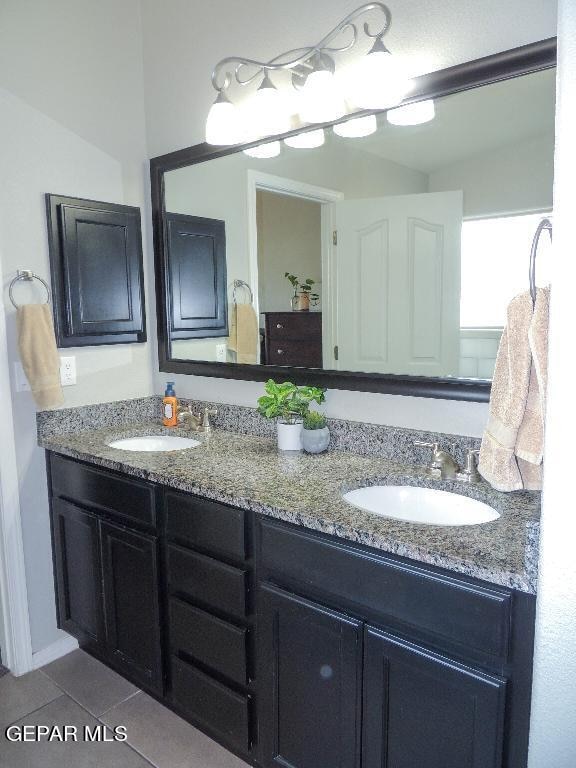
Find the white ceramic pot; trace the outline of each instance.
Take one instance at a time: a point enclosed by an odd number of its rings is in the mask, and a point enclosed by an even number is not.
[[[277,425],[278,449],[280,451],[302,451],[302,423],[289,424],[279,421]]]

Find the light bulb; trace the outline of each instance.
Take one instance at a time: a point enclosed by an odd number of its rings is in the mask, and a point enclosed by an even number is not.
[[[263,159],[267,159],[275,157],[279,155],[281,150],[280,141],[272,141],[243,150],[244,154],[254,158]]]
[[[231,145],[239,143],[242,141],[241,119],[236,108],[221,91],[216,100],[209,111],[206,122],[206,142],[213,145]]]
[[[258,138],[275,135],[290,131],[291,125],[286,102],[279,90],[275,86],[266,73],[256,93],[247,101],[243,110],[245,125],[245,140],[254,140]]]
[[[304,122],[313,123],[331,122],[345,115],[345,102],[337,81],[333,73],[327,69],[316,69],[308,75],[299,95],[300,99],[299,112],[301,118]]]
[[[428,122],[434,119],[435,115],[435,108],[434,101],[430,99],[399,107],[388,111],[387,114],[387,119],[390,124],[401,126],[407,126],[416,125]]]
[[[359,61],[343,70],[340,77],[347,99],[351,104],[364,109],[385,109],[395,106],[401,102],[414,85],[403,70],[398,61],[386,48],[380,39],[376,39],[371,51]]]
[[[342,137],[351,138],[358,138],[367,136],[373,133],[377,130],[377,120],[375,114],[356,118],[334,125],[333,128],[334,133]]]
[[[298,134],[284,139],[284,143],[288,146],[299,149],[316,148],[322,146],[325,138],[323,129],[319,129]]]

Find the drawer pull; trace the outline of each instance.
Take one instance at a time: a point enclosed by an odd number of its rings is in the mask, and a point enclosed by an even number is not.
[[[276,326],[277,329],[283,329],[284,327],[281,323],[277,323]]]

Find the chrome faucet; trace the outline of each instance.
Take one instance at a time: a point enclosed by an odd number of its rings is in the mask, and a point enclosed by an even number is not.
[[[198,429],[200,431],[207,433],[212,433],[212,426],[210,422],[210,416],[216,416],[218,412],[217,409],[205,407],[202,422]]]
[[[476,457],[479,456],[480,451],[477,449],[469,449],[467,453],[465,467],[457,473],[456,478],[462,482],[477,483],[481,481],[481,476],[478,470]]]
[[[177,420],[179,424],[186,424],[189,429],[194,431],[198,431],[201,429],[202,421],[202,417],[193,413],[190,405],[186,406],[178,406],[177,413]]]
[[[428,475],[436,479],[455,479],[460,471],[460,467],[451,454],[446,451],[439,448],[439,442],[430,443],[421,441],[415,441],[414,445],[422,447],[427,447],[432,449],[431,464],[425,469]]]

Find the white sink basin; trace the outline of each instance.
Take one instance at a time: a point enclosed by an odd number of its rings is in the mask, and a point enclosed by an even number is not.
[[[382,516],[404,521],[423,524],[443,526],[456,526],[475,525],[494,521],[500,517],[498,512],[483,502],[446,491],[412,486],[372,486],[353,490],[343,494],[344,500],[356,507]]]
[[[116,440],[108,443],[109,447],[130,451],[159,452],[164,452],[195,448],[202,443],[197,440],[177,436],[163,435],[148,435]]]

